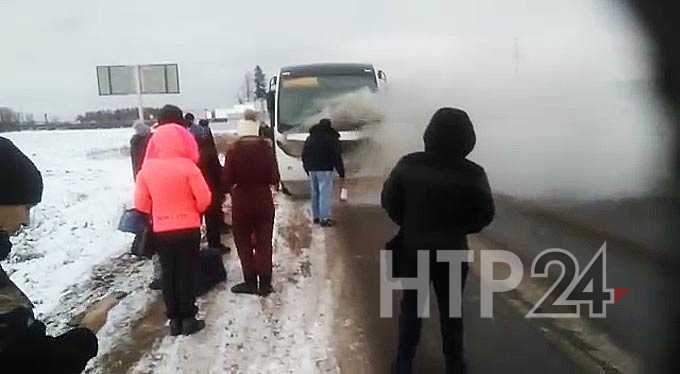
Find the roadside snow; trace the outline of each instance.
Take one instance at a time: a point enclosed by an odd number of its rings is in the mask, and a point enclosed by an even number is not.
[[[310,227],[304,203],[279,196],[275,226],[274,285],[276,292],[267,298],[232,294],[229,288],[242,279],[240,264],[235,250],[224,258],[229,280],[199,299],[200,315],[208,323],[205,330],[191,337],[168,337],[161,293],[148,290],[146,284],[151,278],[151,264],[126,255],[133,237],[116,231],[116,226],[122,210],[131,204],[133,183],[127,146],[131,130],[122,130],[27,132],[5,134],[34,161],[43,174],[45,189],[42,202],[32,211],[32,225],[12,240],[15,245],[11,257],[3,266],[17,284],[35,304],[38,317],[48,322],[50,333],[60,333],[74,316],[88,305],[109,294],[121,291],[127,295],[108,314],[108,318],[99,332],[100,353],[88,364],[87,373],[335,373],[339,371],[332,348],[334,311],[331,283],[328,275],[325,237],[321,229]]]
[[[274,285],[276,292],[267,298],[231,294],[230,287],[243,279],[238,260],[234,255],[227,263],[229,278],[227,283],[200,300],[202,318],[208,323],[206,329],[194,336],[177,338],[166,336],[133,368],[132,373],[333,373],[337,373],[338,369],[332,346],[333,303],[330,282],[327,271],[324,235],[319,229],[311,234],[311,240],[306,248],[292,248],[298,243],[292,243],[279,234],[275,239],[275,256]],[[275,232],[280,233],[284,227],[301,218],[302,204],[279,197]]]
[[[30,227],[13,239],[14,247],[7,264],[3,264],[11,278],[29,297],[35,305],[38,317],[50,319],[52,313],[59,303],[63,292],[70,286],[83,281],[89,276],[94,266],[126,251],[132,238],[116,230],[117,221],[124,205],[129,205],[132,197],[132,177],[127,147],[131,131],[127,129],[110,130],[44,131],[2,134],[13,141],[22,151],[28,155],[42,172],[45,187],[42,202],[32,210],[32,221]]]

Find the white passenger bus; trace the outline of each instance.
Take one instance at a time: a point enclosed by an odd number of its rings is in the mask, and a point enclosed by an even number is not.
[[[384,72],[376,70],[371,64],[346,64],[333,63],[290,66],[281,68],[279,75],[272,78],[269,85],[268,108],[274,135],[276,154],[284,190],[294,194],[304,194],[308,191],[306,182],[307,177],[302,166],[301,153],[310,127],[317,123],[322,117],[330,117],[333,121],[333,127],[340,132],[341,140],[348,179],[356,176],[362,166],[361,151],[363,145],[369,140],[370,132],[366,130],[380,120],[379,115],[353,116],[353,112],[358,112],[350,107],[367,100],[381,90],[386,80]],[[332,118],[334,109],[337,118]]]

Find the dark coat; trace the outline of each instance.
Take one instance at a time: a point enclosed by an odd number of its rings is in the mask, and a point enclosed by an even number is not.
[[[336,170],[341,178],[345,178],[345,172],[340,139],[340,134],[329,125],[322,124],[318,124],[310,128],[310,134],[305,142],[302,154],[303,167],[308,174],[311,171],[329,171]]]
[[[195,124],[190,126],[189,130],[196,140],[199,150],[199,166],[206,181],[212,190],[215,191],[216,186],[219,186],[221,166],[219,160],[217,151],[213,135],[209,126]]]
[[[142,166],[148,143],[152,133],[149,133],[144,135],[134,134],[130,141],[130,152],[132,164],[133,176],[136,178],[137,175]]]
[[[415,276],[416,250],[427,250],[468,249],[466,235],[478,232],[492,221],[494,214],[494,207],[492,194],[484,169],[464,157],[474,148],[475,138],[471,123],[464,112],[450,109],[441,114],[436,114],[425,133],[425,152],[412,153],[403,157],[394,168],[384,184],[381,199],[382,205],[392,220],[400,226],[400,237],[389,245],[398,247],[395,256],[395,267],[400,269],[401,276]]]
[[[96,336],[90,330],[83,328],[73,329],[60,336],[54,337],[46,335],[46,325],[34,318],[33,306],[29,300],[10,279],[0,265],[0,361],[3,371],[32,374],[45,373],[70,374],[82,372],[89,360],[98,353],[98,342]]]
[[[10,279],[0,265],[0,352],[18,338],[28,335],[29,336],[45,334],[45,326],[40,322],[35,320],[33,312],[33,305],[26,296]],[[7,235],[1,232],[0,235]]]

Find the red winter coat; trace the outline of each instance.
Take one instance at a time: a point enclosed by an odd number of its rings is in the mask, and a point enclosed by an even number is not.
[[[255,136],[245,136],[238,140],[227,153],[222,178],[222,184],[226,192],[231,194],[234,214],[239,216],[239,213],[256,209],[274,209],[270,187],[278,185],[280,179],[277,164],[269,142],[263,138]]]
[[[174,124],[166,124],[158,128],[154,133],[148,144],[146,155],[142,168],[137,176],[135,194],[135,209],[152,215],[153,231],[157,233],[186,229],[199,228],[201,224],[201,213],[205,211],[211,202],[211,192],[200,170],[196,164],[198,160],[198,150],[195,141],[191,135],[184,127]]]

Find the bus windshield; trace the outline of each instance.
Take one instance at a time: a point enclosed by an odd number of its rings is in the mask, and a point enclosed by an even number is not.
[[[364,91],[374,92],[378,89],[375,77],[371,74],[363,74],[361,75],[329,75],[294,77],[283,77],[280,85],[279,108],[278,112],[279,118],[277,130],[281,133],[305,132],[308,127],[313,124],[319,115],[323,113],[325,108],[330,101],[343,95]]]

